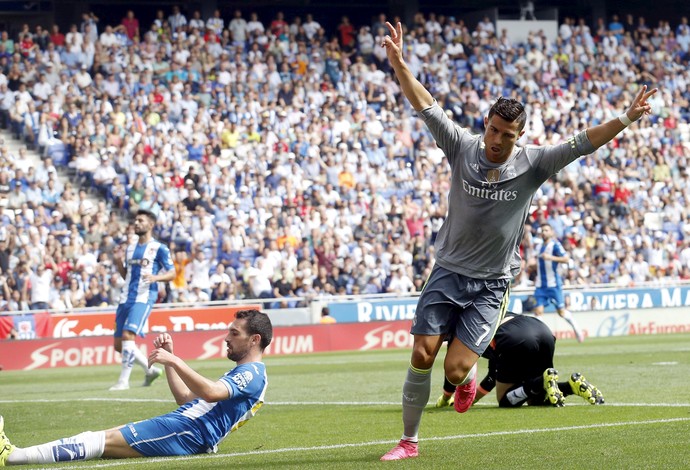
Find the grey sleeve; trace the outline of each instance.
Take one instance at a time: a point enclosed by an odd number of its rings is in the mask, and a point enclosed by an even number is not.
[[[461,127],[448,117],[435,100],[432,105],[422,110],[418,113],[435,139],[437,145],[444,153],[448,158],[451,165],[457,152],[454,149],[461,140],[463,135],[468,131]]]
[[[586,131],[582,131],[561,144],[550,146],[528,148],[528,154],[534,166],[539,169],[545,174],[547,178],[556,173],[566,166],[580,157],[586,155],[593,153],[596,149],[591,143],[587,136]]]

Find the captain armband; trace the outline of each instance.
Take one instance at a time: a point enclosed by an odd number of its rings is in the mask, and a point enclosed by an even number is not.
[[[586,129],[572,137],[569,141],[574,148],[578,155],[588,155],[594,152],[596,149],[592,144],[587,135]]]

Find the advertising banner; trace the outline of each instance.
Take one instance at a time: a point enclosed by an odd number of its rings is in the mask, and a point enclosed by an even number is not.
[[[364,301],[333,302],[328,304],[331,316],[341,323],[354,322],[388,321],[407,320],[412,320],[416,311],[417,301],[417,297],[413,298],[406,298],[379,300]]]
[[[234,318],[234,313],[239,310],[246,309],[260,309],[259,305],[243,305],[241,306],[228,306],[206,307],[187,309],[172,309],[168,308],[156,309],[152,311],[148,320],[148,331],[153,333],[169,331],[174,332],[202,330],[226,330]],[[50,319],[50,333],[39,337],[67,338],[78,336],[112,336],[115,326],[115,312],[108,312],[65,314],[51,314]]]
[[[411,320],[399,320],[286,327],[275,327],[273,342],[266,351],[267,355],[284,355],[339,351],[361,351],[400,348],[411,348],[413,339],[409,332]],[[66,338],[0,341],[0,366],[6,370],[29,370],[44,368],[120,364],[120,355],[114,351],[111,336],[74,336]],[[599,337],[680,333],[690,333],[690,311],[686,308],[658,308],[639,310],[615,310],[577,313],[576,317],[586,338]],[[198,330],[194,331],[171,331],[175,345],[175,353],[185,360],[217,358],[226,358],[225,331],[217,330]],[[567,322],[555,314],[547,314],[540,317],[552,330],[557,338],[573,338],[573,331]],[[146,355],[151,346],[152,334],[138,344]]]
[[[410,322],[406,321],[365,324],[352,323],[348,324],[315,325],[300,327],[274,327],[274,335],[272,343],[266,351],[266,355],[282,355],[337,351],[385,349],[411,347],[413,337],[409,334]],[[0,341],[0,366],[6,370],[31,370],[41,368],[70,367],[120,364],[120,355],[114,350],[112,337],[103,336],[74,336],[68,338],[4,341]],[[186,360],[197,359],[226,358],[225,331],[205,330],[207,331],[171,332],[174,342],[175,354]],[[152,335],[138,344],[146,356],[151,347]]]
[[[605,289],[595,290],[564,290],[567,308],[572,312],[578,312],[659,308],[690,307],[690,286],[679,286],[681,287],[653,288]],[[331,316],[341,323],[348,322],[358,322],[412,320],[416,311],[417,297],[392,299],[348,301],[328,303]],[[511,293],[508,310],[518,313],[523,313],[523,301],[533,292]],[[545,312],[554,312],[555,308],[551,305],[546,305]]]
[[[653,308],[684,307],[690,306],[690,285],[664,288],[640,288],[585,290],[565,290],[566,305],[571,312],[579,312],[609,310],[631,310]],[[529,295],[528,294],[511,294],[509,310],[522,312],[522,303]],[[546,311],[556,311],[552,306],[547,306]]]

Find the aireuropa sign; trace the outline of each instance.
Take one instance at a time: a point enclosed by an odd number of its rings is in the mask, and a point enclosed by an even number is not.
[[[690,286],[677,286],[679,287],[655,288],[639,288],[584,290],[567,290],[563,292],[567,300],[568,309],[572,312],[599,311],[604,310],[631,310],[656,308],[690,307]],[[509,310],[521,310],[521,302],[525,300],[528,294],[511,295]],[[515,305],[519,302],[519,306]]]

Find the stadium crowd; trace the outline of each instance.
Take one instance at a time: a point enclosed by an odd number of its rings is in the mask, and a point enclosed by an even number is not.
[[[326,31],[313,16],[287,18],[279,11],[269,20],[238,10],[226,18],[217,10],[210,18],[175,8],[170,12],[159,11],[152,24],[140,24],[133,10],[115,25],[88,12],[64,34],[58,25],[24,26],[18,34],[0,33],[0,124],[42,156],[42,165],[31,165],[21,149],[16,155],[0,144],[0,308],[4,310],[52,309],[63,310],[117,304],[122,280],[111,262],[115,253],[137,237],[123,220],[143,207],[159,214],[155,237],[170,245],[178,275],[162,292],[160,300],[200,302],[241,298],[279,298],[270,305],[290,308],[302,304],[292,297],[419,291],[434,261],[433,242],[445,215],[450,173],[444,156],[404,99],[390,72],[381,43],[386,15],[370,19],[343,17],[336,30]],[[489,106],[500,94],[524,101],[529,119],[520,145],[558,143],[578,131],[619,115],[643,83],[657,87],[653,116],[594,154],[573,163],[543,186],[535,198],[521,248],[525,266],[514,286],[531,287],[540,223],[549,222],[573,259],[565,270],[566,285],[657,285],[690,278],[690,104],[690,27],[685,16],[676,24],[647,25],[643,17],[588,24],[582,19],[563,18],[555,41],[534,30],[524,42],[514,43],[487,18],[471,28],[459,17],[419,13],[405,26],[406,61],[456,122],[480,132]]]

